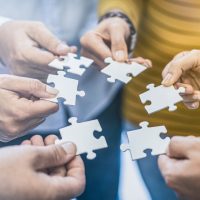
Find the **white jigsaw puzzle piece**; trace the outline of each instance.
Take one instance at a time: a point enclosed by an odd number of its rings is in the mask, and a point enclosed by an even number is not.
[[[166,134],[167,130],[165,126],[149,127],[148,126],[149,122],[141,122],[140,125],[141,128],[139,129],[127,132],[129,143],[130,144],[122,144],[120,147],[122,151],[126,151],[129,150],[131,154],[132,160],[140,159],[146,157],[146,153],[144,153],[145,150],[150,149],[152,150],[150,155],[158,155],[166,153],[166,151],[170,141],[170,137],[165,137],[163,140],[160,136],[161,133]]]
[[[149,101],[152,103],[150,105],[146,105],[145,108],[149,114],[159,111],[163,109],[168,108],[169,111],[173,111],[177,109],[177,107],[175,104],[180,102],[184,99],[180,96],[180,93],[184,93],[185,92],[185,88],[181,87],[179,89],[175,89],[174,86],[166,87],[162,85],[155,87],[154,84],[149,84],[147,87],[149,90],[143,93],[139,96],[143,104]]]
[[[96,131],[101,132],[102,130],[101,126],[98,120],[93,120],[80,123],[77,123],[77,118],[73,117],[68,120],[71,124],[71,125],[64,128],[60,129],[61,139],[56,141],[56,144],[66,142],[70,142],[74,143],[77,147],[77,155],[84,154],[82,153],[87,153],[87,159],[93,159],[96,157],[96,153],[94,153],[94,150],[98,150],[100,149],[107,148],[108,146],[104,136],[99,137],[98,139],[94,137],[94,131]]]
[[[60,70],[64,70],[64,67],[70,68],[66,70],[68,71],[67,72],[73,73],[78,75],[82,75],[85,72],[86,68],[89,68],[93,62],[94,61],[88,58],[84,57],[82,57],[78,58],[77,54],[70,53],[69,52],[67,56],[62,56],[52,61],[49,65],[49,66]],[[83,67],[85,68],[82,68]]]
[[[130,63],[132,64],[127,63],[123,63],[115,61],[110,57],[109,57],[105,59],[105,63],[109,63],[109,65],[104,68],[101,72],[109,76],[110,76],[107,80],[112,83],[116,81],[117,80],[121,80],[119,81],[123,82],[127,84],[130,80],[131,82],[132,77],[136,77],[137,76],[141,73],[147,69],[146,67],[135,62]]]
[[[49,75],[47,81],[47,83],[54,83],[55,87],[59,92],[56,98],[50,99],[46,99],[53,102],[58,102],[58,98],[62,98],[65,99],[64,104],[67,105],[75,105],[76,103],[76,97],[78,96],[82,97],[85,96],[85,92],[83,91],[78,91],[78,80],[73,79],[65,77],[64,76],[66,73],[64,71],[60,71],[59,70],[58,75]]]

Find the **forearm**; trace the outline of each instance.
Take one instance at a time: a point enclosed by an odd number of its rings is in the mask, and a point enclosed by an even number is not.
[[[144,5],[143,0],[122,0],[124,1],[118,0],[111,0],[109,1],[105,0],[101,0],[99,4],[99,15],[102,16],[106,14],[108,12],[115,10],[119,10],[127,15],[131,20],[136,29],[139,25],[141,16],[143,12],[143,9]]]

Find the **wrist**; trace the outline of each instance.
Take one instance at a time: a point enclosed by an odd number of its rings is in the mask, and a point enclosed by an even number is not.
[[[122,12],[117,10],[112,10],[114,11],[111,11],[107,13],[101,17],[100,16],[99,23],[106,19],[113,18],[119,18],[124,20],[128,26],[129,28],[129,36],[127,40],[128,48],[129,53],[131,53],[133,50],[135,46],[136,36],[136,30],[133,24],[127,15]]]

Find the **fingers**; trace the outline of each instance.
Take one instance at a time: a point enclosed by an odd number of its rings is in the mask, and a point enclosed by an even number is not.
[[[112,54],[114,59],[119,62],[123,62],[127,60],[128,58],[128,51],[126,42],[125,33],[123,30],[122,28],[122,30],[118,29],[118,31],[117,31],[113,29],[111,31],[111,48]]]
[[[32,145],[35,146],[44,146],[44,141],[42,137],[43,136],[37,135],[33,136],[30,140]]]
[[[188,161],[186,160],[180,160],[172,158],[169,157],[165,155],[160,155],[158,161],[158,165],[162,175],[164,178],[167,185],[172,188],[176,187],[176,177],[179,177],[180,174],[182,176],[185,172],[186,167],[188,163]]]
[[[179,80],[179,79],[183,73],[184,72],[190,69],[194,68],[198,66],[200,62],[200,51],[198,50],[192,50],[191,52],[187,53],[183,56],[177,59],[172,60],[165,68],[162,74],[163,75],[163,79],[162,84],[166,86],[168,86],[172,85]]]
[[[139,64],[146,66],[148,68],[152,67],[152,63],[151,60],[142,58],[143,57],[138,57],[134,58],[128,60],[131,62],[137,62]]]
[[[66,170],[65,166],[59,166],[61,167],[57,167],[50,170],[49,173],[51,176],[59,176],[64,177],[66,174]],[[46,137],[44,141],[45,146],[51,145],[55,144],[55,140],[59,138],[55,135],[50,135]]]
[[[79,156],[76,156],[67,166],[67,176],[63,178],[58,177],[56,176],[52,177],[51,182],[52,182],[54,186],[52,187],[57,188],[59,188],[59,197],[62,198],[64,197],[70,199],[78,196],[81,195],[84,190],[85,186],[85,171],[83,162]]]
[[[58,111],[59,107],[58,104],[48,101],[44,100],[28,101],[28,104],[26,99],[21,99],[21,103],[23,104],[24,102],[24,110],[26,107],[27,115],[27,120],[34,118],[43,118],[48,116]]]
[[[3,89],[9,90],[15,92],[23,94],[26,96],[28,96],[32,95],[39,98],[51,98],[55,97],[58,93],[58,90],[47,85],[36,79],[27,78],[23,77],[14,76],[10,75],[0,75],[0,87]]]
[[[190,151],[192,147],[195,143],[195,137],[191,136],[185,137],[177,136],[173,136],[171,140],[168,149],[168,153],[167,153],[169,157],[173,158],[182,159],[187,159],[189,156]]]
[[[81,44],[83,47],[83,53],[85,49],[88,52],[93,52],[94,55],[100,60],[104,62],[104,59],[108,57],[112,57],[112,54],[110,49],[107,45],[106,42],[103,37],[100,33],[93,31],[91,31],[87,33],[81,38]]]
[[[63,43],[50,32],[43,24],[39,22],[35,22],[31,27],[28,33],[32,39],[36,42],[42,47],[48,50],[54,54],[57,55],[66,55],[70,50],[70,48],[66,45]]]
[[[185,89],[185,93],[180,95],[183,97],[183,101],[185,105],[188,109],[195,109],[199,108],[200,95],[200,91],[195,91],[193,87],[190,85],[189,84],[177,83],[176,86],[177,88],[182,87],[186,88]]]
[[[52,145],[44,147],[40,147],[36,148],[35,147],[34,158],[32,162],[34,168],[38,170],[42,170],[60,166],[63,165],[64,165],[69,162],[75,157],[76,153],[76,146],[71,143],[64,143],[66,144],[58,145]]]
[[[30,140],[25,140],[20,144],[23,145],[32,145]]]

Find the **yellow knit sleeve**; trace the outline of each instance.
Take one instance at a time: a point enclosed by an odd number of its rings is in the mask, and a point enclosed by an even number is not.
[[[119,10],[126,14],[131,20],[137,30],[137,28],[140,22],[140,16],[143,14],[144,0],[100,0],[99,7],[99,15],[101,16],[108,12],[112,10]]]

